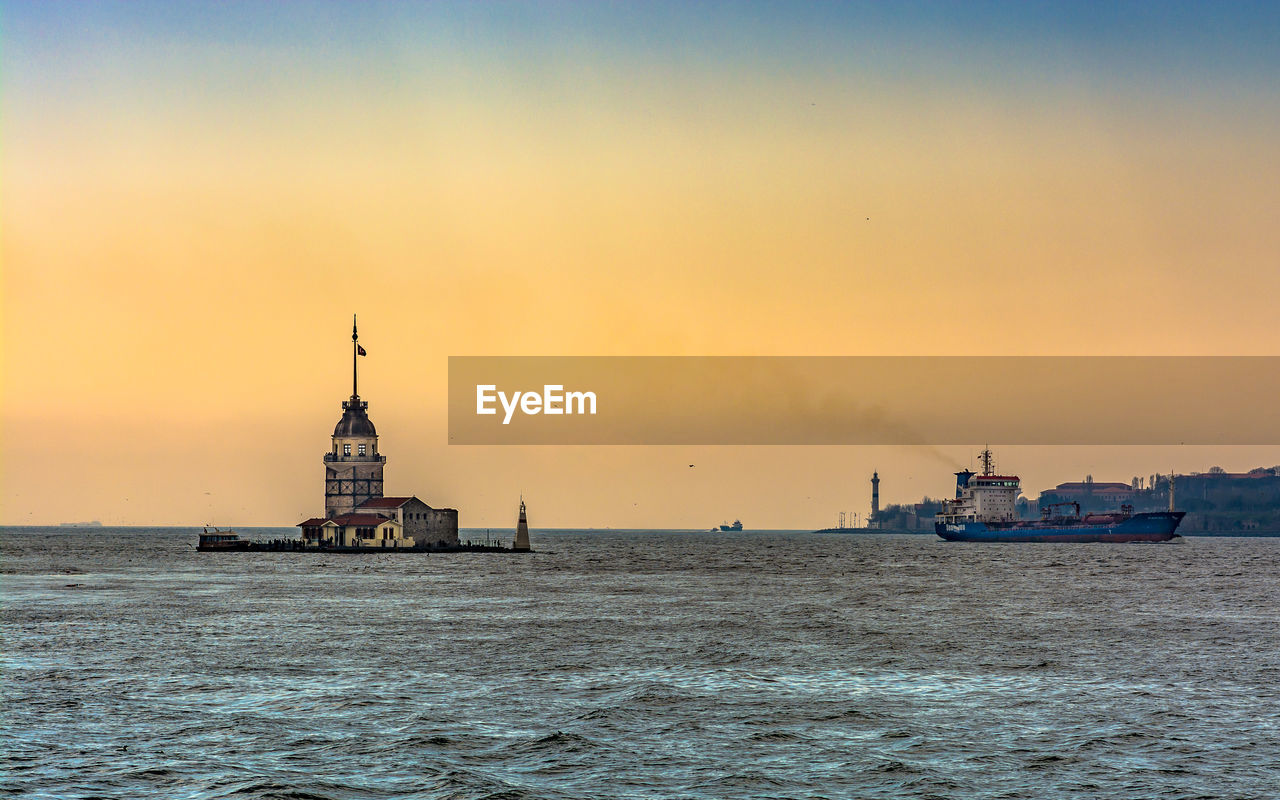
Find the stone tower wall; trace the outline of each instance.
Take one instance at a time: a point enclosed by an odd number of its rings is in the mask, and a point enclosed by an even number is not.
[[[383,496],[383,474],[385,458],[380,456],[361,458],[355,456],[345,459],[334,460],[331,456],[326,456],[325,505],[326,517],[330,518],[352,512],[355,508],[369,499]]]
[[[415,531],[414,540],[428,544],[458,545],[459,541],[458,530],[458,512],[454,509],[431,509],[423,522],[419,523],[420,527]]]

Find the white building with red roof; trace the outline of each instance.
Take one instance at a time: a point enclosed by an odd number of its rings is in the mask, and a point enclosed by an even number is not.
[[[1132,485],[1121,482],[1106,482],[1087,480],[1082,482],[1066,482],[1058,484],[1055,488],[1047,490],[1042,494],[1050,494],[1075,500],[1079,500],[1091,497],[1103,498],[1118,502],[1131,500],[1136,490]]]
[[[302,529],[304,541],[313,546],[380,548],[413,548],[416,542],[404,533],[403,526],[394,519],[371,513],[353,513],[330,518],[313,518],[298,524]]]

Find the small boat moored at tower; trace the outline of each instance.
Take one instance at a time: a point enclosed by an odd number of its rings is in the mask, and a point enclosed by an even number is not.
[[[992,467],[992,453],[986,448],[981,455],[983,471],[980,475],[966,469],[957,472],[956,498],[944,501],[944,508],[935,516],[935,533],[945,540],[975,542],[1161,542],[1179,537],[1176,531],[1186,512],[1178,511],[1133,513],[1132,506],[1124,505],[1115,513],[1080,515],[1079,503],[1055,503],[1041,509],[1041,518],[1037,520],[1017,519],[1016,502],[1020,489],[1020,478],[1015,475],[996,475]],[[1072,513],[1058,513],[1066,506],[1072,507]]]
[[[212,532],[207,525],[199,536],[197,551],[235,551],[251,549],[252,543],[248,540],[241,539],[235,531],[223,531],[214,526]]]

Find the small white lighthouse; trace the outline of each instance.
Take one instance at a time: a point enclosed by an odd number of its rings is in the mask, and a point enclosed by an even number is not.
[[[525,503],[521,495],[518,521],[516,533],[512,549],[515,551],[531,551],[530,545]]]

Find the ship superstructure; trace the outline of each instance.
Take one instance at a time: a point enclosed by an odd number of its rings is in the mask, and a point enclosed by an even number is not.
[[[983,467],[982,475],[966,469],[957,472],[956,496],[954,500],[944,501],[944,508],[937,516],[937,522],[953,523],[972,522],[1004,522],[1017,520],[1016,501],[1020,491],[1020,478],[1015,475],[996,475],[993,466],[993,457],[990,449],[984,449],[980,457]]]

